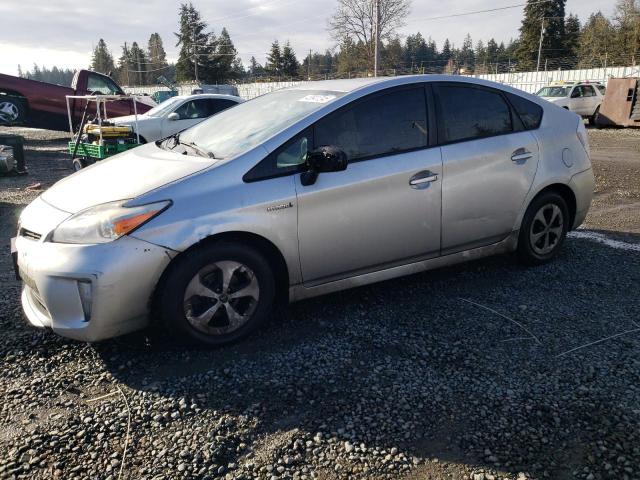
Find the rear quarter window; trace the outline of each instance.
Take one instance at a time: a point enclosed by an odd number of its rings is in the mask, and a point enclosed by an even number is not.
[[[521,120],[526,130],[531,130],[539,128],[542,120],[543,110],[540,106],[524,98],[514,94],[506,93],[507,97]]]

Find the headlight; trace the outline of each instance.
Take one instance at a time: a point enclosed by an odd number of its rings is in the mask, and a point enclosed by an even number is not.
[[[50,242],[63,243],[86,244],[104,243],[112,241],[134,230],[163,211],[170,205],[171,201],[165,201],[134,207],[126,207],[122,206],[129,200],[121,200],[92,207],[77,213],[61,223],[52,233],[49,238]]]

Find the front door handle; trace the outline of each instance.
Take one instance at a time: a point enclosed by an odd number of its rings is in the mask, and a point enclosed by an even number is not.
[[[530,152],[523,148],[517,150],[512,154],[511,159],[513,162],[525,161],[533,157],[533,153]]]
[[[419,172],[412,176],[409,182],[410,186],[417,187],[437,181],[439,175],[427,170]]]

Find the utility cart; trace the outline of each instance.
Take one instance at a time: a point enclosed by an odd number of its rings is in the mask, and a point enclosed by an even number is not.
[[[77,171],[95,162],[136,147],[140,144],[138,125],[137,103],[134,95],[94,95],[78,96],[68,95],[66,100],[71,138],[68,144],[68,148],[71,158],[73,169]],[[120,101],[131,98],[134,109],[134,118],[133,125],[116,125],[109,121],[107,110],[107,103]],[[86,101],[80,124],[75,132],[71,111],[70,100]],[[95,111],[93,118],[89,119],[88,114],[89,109],[92,113]],[[95,110],[89,106],[95,103]]]

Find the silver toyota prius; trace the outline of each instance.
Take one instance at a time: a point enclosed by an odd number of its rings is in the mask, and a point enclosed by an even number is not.
[[[192,341],[216,346],[247,336],[263,322],[277,302],[289,302],[498,253],[513,252],[526,264],[539,265],[557,256],[568,231],[581,225],[590,206],[594,184],[584,121],[575,114],[529,94],[499,84],[463,77],[429,75],[311,82],[258,97],[219,114],[179,134],[108,159],[61,180],[26,207],[20,218],[13,251],[17,270],[23,282],[22,304],[29,323],[81,341],[99,341],[151,325]]]

